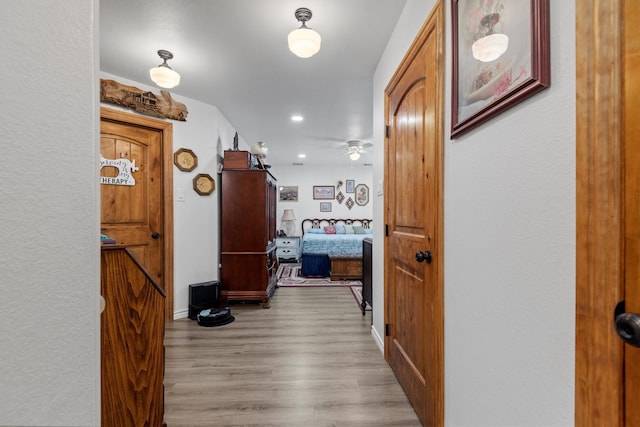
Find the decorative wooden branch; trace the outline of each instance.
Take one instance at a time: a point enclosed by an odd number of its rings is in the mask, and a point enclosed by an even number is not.
[[[181,121],[186,121],[186,117],[188,113],[186,106],[182,103],[173,100],[169,92],[165,90],[160,91],[161,95],[158,96],[149,91],[144,91],[133,86],[124,85],[112,80],[107,80],[101,79],[100,92],[100,101],[126,107],[138,112],[155,116]]]

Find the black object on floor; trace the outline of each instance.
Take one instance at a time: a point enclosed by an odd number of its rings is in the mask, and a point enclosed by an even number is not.
[[[230,308],[213,308],[200,311],[197,316],[197,321],[200,326],[211,327],[220,326],[228,324],[234,321],[235,317],[231,315],[231,311]]]
[[[215,307],[217,307],[219,303],[220,287],[220,281],[209,281],[211,282],[206,282],[189,285],[189,311],[188,315],[189,319],[196,320],[197,314],[203,310]]]

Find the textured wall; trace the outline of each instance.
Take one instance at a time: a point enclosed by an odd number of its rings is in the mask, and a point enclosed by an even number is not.
[[[99,223],[97,168],[97,44],[94,14],[97,9],[96,1],[70,0],[63,2],[0,2],[0,37],[3,47],[3,65],[0,69],[0,96],[3,105],[0,111],[0,200],[0,261],[2,301],[0,317],[0,425],[51,425],[82,426],[99,425]]]

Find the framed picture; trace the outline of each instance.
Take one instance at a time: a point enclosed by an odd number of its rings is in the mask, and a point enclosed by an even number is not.
[[[279,201],[283,202],[286,201],[298,202],[298,186],[279,186]]]
[[[330,202],[320,202],[320,212],[331,212],[332,210],[332,203]]]
[[[369,189],[367,185],[363,184],[360,184],[355,187],[355,198],[356,204],[360,206],[364,206],[368,203],[369,199]]]
[[[333,200],[335,197],[335,186],[313,186],[313,199],[320,199]]]
[[[457,137],[550,86],[550,57],[549,0],[452,0],[452,41],[453,45],[452,66],[452,111],[451,138]]]
[[[353,180],[346,180],[346,185],[345,192],[348,193],[354,193],[355,191],[355,181]]]

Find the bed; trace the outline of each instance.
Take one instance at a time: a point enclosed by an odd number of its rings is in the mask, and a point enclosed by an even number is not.
[[[301,224],[302,230],[302,236],[298,251],[298,255],[301,260],[301,272],[302,276],[329,277],[333,280],[362,278],[362,257],[363,239],[372,235],[371,219],[339,219],[327,218],[325,219],[304,219]]]

